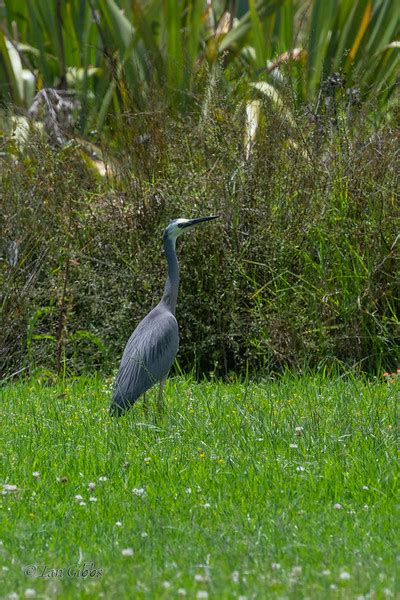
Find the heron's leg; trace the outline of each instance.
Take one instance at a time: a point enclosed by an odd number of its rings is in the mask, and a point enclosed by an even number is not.
[[[157,403],[157,409],[160,417],[163,413],[163,404],[162,400],[163,390],[167,379],[166,375],[160,382],[159,390],[158,394]]]
[[[148,403],[146,399],[146,393],[144,393],[143,396],[143,407],[146,418],[148,416],[149,408]]]

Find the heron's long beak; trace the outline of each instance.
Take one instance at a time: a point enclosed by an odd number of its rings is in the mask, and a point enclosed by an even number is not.
[[[207,217],[203,217],[192,219],[180,225],[181,228],[185,228],[190,227],[199,223],[216,219],[219,217],[217,216],[209,216]]]

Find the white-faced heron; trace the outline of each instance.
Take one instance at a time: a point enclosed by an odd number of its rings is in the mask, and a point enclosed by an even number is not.
[[[160,381],[160,386],[158,398],[158,408],[161,413],[162,392],[170,369],[175,359],[179,345],[179,337],[178,326],[175,314],[179,283],[179,267],[175,248],[177,238],[189,228],[199,223],[217,218],[212,216],[193,219],[177,219],[171,222],[166,228],[163,235],[164,249],[168,265],[168,273],[164,291],[161,301],[138,325],[127,342],[122,358],[114,386],[113,397],[110,409],[110,414],[119,416],[132,406],[144,393],[156,383]]]

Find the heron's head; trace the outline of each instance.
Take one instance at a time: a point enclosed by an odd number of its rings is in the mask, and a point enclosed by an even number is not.
[[[217,218],[217,216],[209,216],[207,217],[203,217],[192,219],[187,219],[181,218],[171,221],[164,231],[164,239],[166,238],[171,239],[174,243],[179,236],[190,228],[202,222],[213,220]]]

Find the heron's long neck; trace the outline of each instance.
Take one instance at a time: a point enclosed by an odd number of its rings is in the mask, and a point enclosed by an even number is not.
[[[168,273],[163,295],[162,300],[174,315],[175,313],[179,284],[179,266],[175,249],[175,241],[165,236],[164,241],[164,251],[167,259],[168,267]]]

